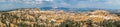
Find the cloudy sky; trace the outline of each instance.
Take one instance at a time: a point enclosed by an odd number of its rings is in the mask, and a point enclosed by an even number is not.
[[[104,8],[107,9],[105,8],[110,9],[120,9],[119,6],[120,8],[120,0],[0,0],[0,9],[5,9],[18,8],[27,8],[40,7],[64,7],[77,8]]]

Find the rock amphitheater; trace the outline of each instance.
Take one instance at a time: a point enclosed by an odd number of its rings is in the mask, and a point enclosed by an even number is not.
[[[80,12],[76,13],[72,12],[66,12],[61,10],[57,11],[47,10],[41,10],[37,8],[27,8],[25,9],[18,9],[6,12],[0,12],[0,27],[120,27],[120,16],[119,16],[116,14],[111,14],[110,12],[103,10],[97,10],[90,12]]]

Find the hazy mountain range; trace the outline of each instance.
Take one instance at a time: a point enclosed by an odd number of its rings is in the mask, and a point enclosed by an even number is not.
[[[39,9],[44,10],[63,10],[67,12],[71,11],[78,12],[84,12],[96,10],[103,10],[110,11],[112,13],[120,13],[120,10],[119,12],[120,9],[106,9],[96,8],[73,8],[61,7],[39,7]],[[1,11],[6,11],[15,10],[13,9],[8,9],[4,10],[0,10]],[[21,8],[15,8],[18,9],[23,9]]]

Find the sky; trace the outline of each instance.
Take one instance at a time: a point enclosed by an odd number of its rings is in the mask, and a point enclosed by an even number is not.
[[[63,7],[76,8],[97,8],[110,9],[120,9],[119,6],[120,8],[120,0],[0,0],[0,9],[2,10],[7,9],[20,8],[27,8],[40,7]]]

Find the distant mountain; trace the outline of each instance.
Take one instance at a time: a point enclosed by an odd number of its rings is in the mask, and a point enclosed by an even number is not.
[[[40,7],[41,10],[63,10],[67,12],[71,11],[76,12],[86,12],[96,10],[105,10],[111,12],[111,13],[120,14],[120,10],[119,12],[120,9],[107,9],[95,8],[73,8],[61,7]]]
[[[70,11],[75,11],[76,12],[83,11],[81,12],[86,11],[98,10],[104,10],[113,11],[117,9],[114,9],[110,10],[112,9],[106,9],[94,8],[73,8],[61,7],[40,7],[41,10],[59,10]]]
[[[73,8],[61,7],[53,8],[55,7],[40,7],[41,10],[59,10],[70,11],[84,11],[95,10],[99,10],[96,8]]]
[[[120,9],[106,9],[96,8],[74,8],[62,7],[39,7],[41,11],[42,10],[63,10],[67,12],[71,11],[78,12],[84,12],[96,10],[103,10],[110,11],[112,13],[120,13],[120,10],[119,12]],[[16,9],[10,9],[6,10],[0,10],[1,12],[5,12],[14,10]],[[21,9],[25,9],[23,8],[18,8]]]

